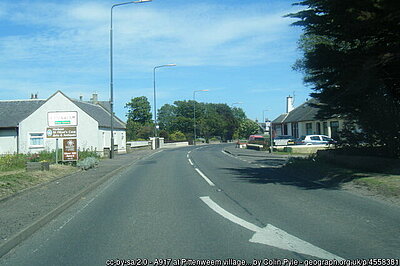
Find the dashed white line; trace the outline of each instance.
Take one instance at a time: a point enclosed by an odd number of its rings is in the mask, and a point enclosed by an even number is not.
[[[188,159],[189,163],[193,166],[194,165],[192,161],[190,160],[192,159]]]
[[[215,184],[205,175],[197,168],[195,168],[195,169],[204,180],[211,186],[215,186]]]

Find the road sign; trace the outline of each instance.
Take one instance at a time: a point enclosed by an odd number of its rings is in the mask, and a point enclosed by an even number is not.
[[[52,128],[47,128],[46,133],[47,138],[76,138],[77,136],[77,128],[75,127],[50,127]]]
[[[75,111],[71,111],[67,112],[48,112],[48,126],[52,127],[69,125],[67,126],[77,126],[78,117],[78,113]]]
[[[77,143],[77,139],[63,139],[63,161],[77,161],[78,159]]]

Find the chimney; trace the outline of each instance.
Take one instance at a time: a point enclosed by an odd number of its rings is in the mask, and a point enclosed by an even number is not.
[[[287,100],[286,103],[286,113],[288,113],[292,111],[294,109],[293,104],[293,97],[289,96],[285,99]]]
[[[93,103],[96,104],[98,103],[98,94],[97,93],[93,93],[92,96],[93,97],[89,100]]]
[[[34,99],[34,94],[32,92],[31,95],[30,99]]]
[[[83,101],[83,96],[81,96],[83,95],[79,96],[79,100],[82,101]]]

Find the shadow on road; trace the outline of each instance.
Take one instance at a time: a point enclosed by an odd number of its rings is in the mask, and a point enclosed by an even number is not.
[[[227,168],[222,168],[227,171],[228,171],[238,180],[261,184],[270,184],[268,183],[287,185],[299,187],[305,189],[339,189],[342,184],[357,178],[365,177],[365,175],[361,175],[350,171],[344,171],[341,169],[318,167],[322,165],[317,164],[313,165],[309,165],[302,167],[302,165],[282,165],[282,160],[278,160],[264,159],[263,162],[266,167],[264,168],[255,167]]]

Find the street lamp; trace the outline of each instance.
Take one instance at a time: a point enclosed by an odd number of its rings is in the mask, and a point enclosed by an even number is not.
[[[141,0],[137,1],[131,1],[112,5],[110,12],[111,16],[110,17],[110,108],[111,118],[110,122],[111,132],[110,156],[111,159],[114,158],[114,129],[113,122],[114,118],[113,107],[114,102],[113,95],[113,11],[114,7],[130,4],[134,4],[147,2],[151,2],[153,0]]]
[[[269,131],[270,145],[269,152],[272,153],[273,151],[273,144],[272,127],[272,121],[270,121]],[[265,126],[265,130],[267,130],[267,124],[265,120],[264,115],[266,111],[269,111],[269,109],[265,109],[264,111],[263,109],[263,122]]]
[[[261,122],[265,123],[265,112],[268,111],[269,111],[269,109],[265,109],[264,111],[263,109],[263,121]]]
[[[156,98],[156,79],[155,75],[156,71],[157,68],[168,67],[172,67],[177,65],[175,64],[167,64],[163,65],[160,65],[153,68],[153,79],[154,97],[154,138],[158,137],[157,136],[157,115]],[[155,139],[154,141],[156,141]]]
[[[195,109],[196,111],[195,107],[196,105],[195,96],[196,92],[203,92],[210,91],[206,89],[204,90],[197,90],[193,92],[193,99],[194,103],[193,107],[194,111],[194,136],[193,145],[196,145],[196,116]]]

